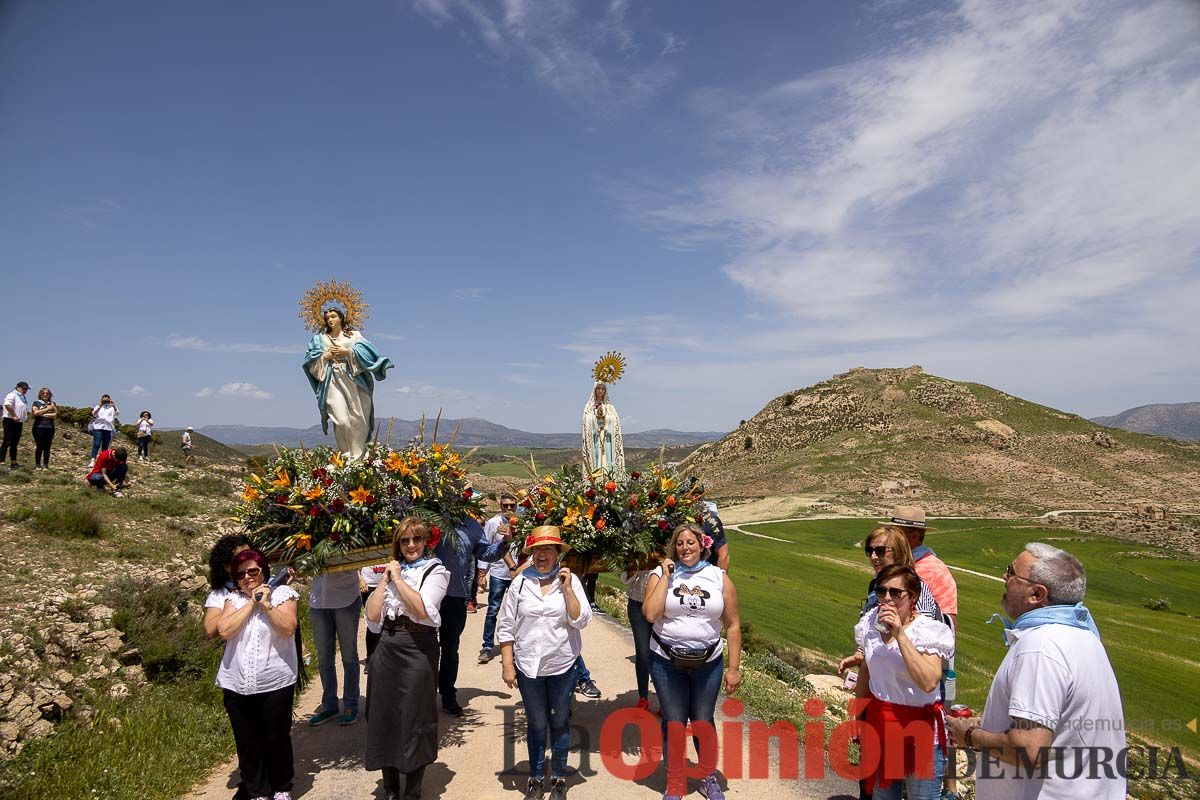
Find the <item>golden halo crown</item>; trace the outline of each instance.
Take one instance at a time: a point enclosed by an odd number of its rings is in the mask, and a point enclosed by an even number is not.
[[[626,364],[626,358],[621,354],[611,350],[595,362],[592,375],[597,382],[608,384],[614,383],[622,377]]]
[[[325,328],[324,312],[334,306],[344,312],[346,323],[360,329],[368,314],[368,306],[363,299],[362,294],[347,282],[340,282],[335,279],[327,282],[319,281],[305,293],[299,302],[300,309],[299,316],[309,329],[315,332],[322,332]]]

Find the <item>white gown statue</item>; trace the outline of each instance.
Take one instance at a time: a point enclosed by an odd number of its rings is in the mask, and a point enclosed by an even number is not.
[[[582,449],[584,470],[589,474],[604,473],[620,478],[625,476],[625,465],[620,418],[608,395],[608,386],[602,382],[596,382],[583,411],[582,426]]]
[[[380,355],[373,345],[357,331],[346,328],[346,315],[338,307],[324,311],[325,331],[314,334],[309,343],[304,362],[304,368],[316,397],[321,414],[322,430],[328,435],[328,423],[332,420],[337,447],[352,460],[361,459],[365,454],[374,429],[373,389],[375,380],[385,380],[386,371],[394,365],[391,360]]]

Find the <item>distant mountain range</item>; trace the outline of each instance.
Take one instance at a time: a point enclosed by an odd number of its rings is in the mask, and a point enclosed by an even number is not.
[[[1112,416],[1094,417],[1091,421],[1101,425],[1140,433],[1165,436],[1182,441],[1200,441],[1200,403],[1160,404],[1145,405],[1129,409]]]
[[[455,444],[466,447],[483,446],[500,446],[542,448],[574,448],[580,445],[580,433],[534,433],[510,428],[477,418],[465,418],[461,420],[441,420],[438,436],[439,441],[447,441],[456,426],[462,422]],[[205,435],[228,445],[261,445],[274,444],[291,447],[301,444],[311,446],[333,443],[333,437],[323,435],[319,424],[306,428],[247,426],[239,425],[208,425],[197,430]],[[667,429],[656,429],[638,433],[624,433],[623,440],[626,448],[649,448],[662,446],[693,445],[721,439],[725,432],[684,432]],[[420,421],[392,419],[392,442],[402,443],[418,435]],[[426,439],[432,438],[433,420],[426,420]],[[388,422],[384,420],[380,437],[386,435]]]

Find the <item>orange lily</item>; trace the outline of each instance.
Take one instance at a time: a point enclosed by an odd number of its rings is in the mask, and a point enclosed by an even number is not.
[[[345,465],[345,461],[341,454],[336,452],[331,455],[330,461],[333,465],[339,468],[343,468]]]
[[[277,472],[277,477],[271,483],[272,487],[278,489],[284,489],[290,487],[290,479],[286,472],[283,468],[279,468]]]
[[[247,484],[243,490],[241,497],[247,503],[252,503],[259,498],[260,492],[255,488]]]
[[[324,493],[323,488],[319,485],[317,485],[303,493],[304,498],[309,501],[313,501],[319,499]]]
[[[369,490],[366,490],[361,483],[358,489],[349,491],[349,495],[352,501],[361,505],[366,504],[371,495]]]

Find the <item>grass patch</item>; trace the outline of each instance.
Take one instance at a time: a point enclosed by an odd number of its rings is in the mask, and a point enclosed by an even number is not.
[[[171,517],[180,517],[190,515],[194,510],[194,504],[187,499],[179,495],[163,495],[141,500],[140,504],[155,513]]]
[[[6,521],[18,523],[23,522],[33,517],[35,510],[26,506],[18,506],[5,513],[4,517]]]
[[[168,470],[160,473],[160,477],[164,480],[171,481],[175,481],[179,479],[180,475],[179,473],[173,470]]]
[[[101,537],[105,531],[105,526],[98,512],[93,507],[74,504],[55,507],[41,507],[31,514],[30,519],[34,527],[38,532],[48,535],[60,537],[93,539]]]
[[[187,595],[176,586],[131,578],[124,578],[118,582],[106,601],[114,610],[113,625],[124,634],[126,642],[141,650],[144,673],[152,682],[167,683],[203,679],[215,673],[220,651],[205,639],[201,620],[188,614]]]
[[[232,494],[232,487],[228,480],[214,475],[202,475],[189,479],[186,483],[186,488],[193,494],[212,497],[224,497]]]

